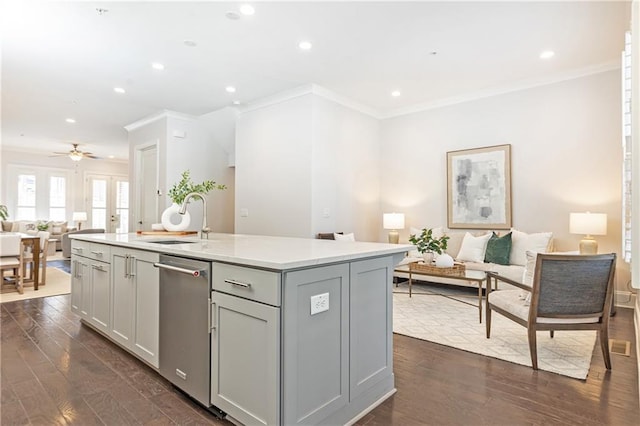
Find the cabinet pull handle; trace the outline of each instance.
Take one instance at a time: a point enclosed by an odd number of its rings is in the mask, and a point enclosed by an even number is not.
[[[135,262],[135,256],[131,256],[130,254],[129,259],[129,277],[135,277],[137,271],[136,271],[134,266],[136,265]]]
[[[103,266],[101,265],[96,265],[94,264],[93,263],[92,268],[97,270],[102,271],[104,272],[105,270]]]
[[[194,270],[175,266],[161,263],[154,263],[153,266],[161,269],[165,269],[177,272],[186,274],[191,275],[194,277],[197,277],[204,276],[204,271],[202,270]]]
[[[245,288],[250,288],[252,284],[248,283],[244,283],[236,280],[230,279],[225,279],[224,282],[226,283]]]
[[[84,250],[82,248],[74,247],[73,246],[72,250],[80,253]]]
[[[93,254],[97,256],[103,257],[104,253],[100,251],[89,251]]]
[[[209,318],[210,324],[209,329],[209,333],[211,333],[211,331],[216,329],[216,324],[215,320],[216,316],[216,304],[215,302],[211,302],[210,307],[210,313]]]
[[[130,268],[129,261],[129,255],[127,254],[125,254],[124,259],[124,278],[129,278],[129,266]]]

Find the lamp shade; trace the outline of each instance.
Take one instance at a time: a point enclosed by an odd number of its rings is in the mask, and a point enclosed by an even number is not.
[[[73,212],[72,220],[75,221],[86,221],[87,219],[87,213],[85,212]]]
[[[401,213],[385,213],[383,216],[383,228],[386,229],[396,230],[405,228],[405,215]]]
[[[607,231],[607,215],[602,213],[591,213],[588,212],[584,213],[570,213],[570,233],[574,234],[593,235],[606,235]]]

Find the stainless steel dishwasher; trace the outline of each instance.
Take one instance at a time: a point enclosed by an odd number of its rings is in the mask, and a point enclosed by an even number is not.
[[[194,399],[215,413],[221,415],[211,406],[210,393],[210,325],[211,262],[207,262],[161,254],[159,262],[153,265],[160,268],[159,351],[159,371],[165,378]]]

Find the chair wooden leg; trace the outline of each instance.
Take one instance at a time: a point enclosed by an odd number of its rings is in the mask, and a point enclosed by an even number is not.
[[[537,349],[536,334],[536,330],[532,328],[528,328],[528,337],[530,352],[531,356],[532,366],[534,370],[538,370],[537,357]]]
[[[599,338],[602,351],[603,355],[604,362],[607,370],[611,370],[611,362],[609,348],[608,327],[604,326],[599,331]]]
[[[550,338],[554,338],[554,330],[550,330]]]
[[[485,320],[486,324],[486,338],[490,338],[491,324],[491,311],[489,303],[487,302],[485,312],[486,312],[486,316]]]

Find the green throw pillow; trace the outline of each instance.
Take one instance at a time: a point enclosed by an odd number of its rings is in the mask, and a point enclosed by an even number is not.
[[[488,241],[484,259],[485,263],[492,263],[504,265],[508,265],[509,263],[511,247],[512,245],[511,232],[499,238],[495,231],[492,236]]]

